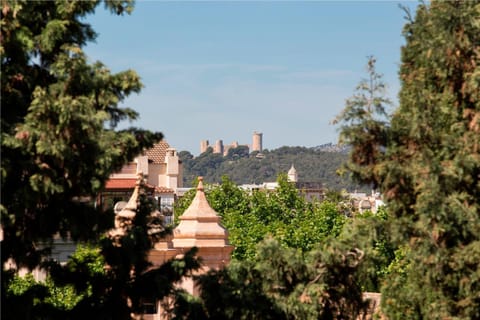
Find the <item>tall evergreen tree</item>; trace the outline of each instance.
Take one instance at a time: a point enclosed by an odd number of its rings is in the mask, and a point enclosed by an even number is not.
[[[427,4],[420,4],[414,17],[406,11],[409,20],[403,29],[406,43],[402,49],[400,105],[392,116],[390,126],[385,134],[376,138],[385,139],[385,151],[372,159],[373,167],[366,163],[355,169],[359,174],[366,168],[375,176],[385,197],[392,220],[391,235],[401,247],[401,255],[396,256],[399,260],[383,289],[382,308],[391,319],[480,319],[480,207],[480,3],[476,1],[433,1]],[[359,139],[354,139],[358,151],[364,158],[370,154],[370,148],[363,149]],[[370,176],[357,175],[362,179]]]
[[[402,50],[400,106],[392,119],[391,141],[388,150],[388,158],[382,170],[384,189],[391,211],[398,220],[396,236],[403,242],[408,243],[410,248],[406,257],[410,263],[405,282],[398,290],[410,290],[409,300],[397,299],[395,292],[387,291],[384,303],[385,310],[393,315],[398,315],[408,309],[412,317],[442,319],[455,316],[464,319],[480,318],[480,213],[480,3],[476,1],[435,1],[428,5],[420,5],[414,18],[405,25],[404,32],[406,44]],[[397,278],[392,283],[399,283]]]
[[[115,128],[120,120],[133,120],[138,116],[134,110],[118,105],[129,95],[140,91],[142,86],[139,76],[131,70],[113,74],[101,62],[89,63],[82,49],[86,43],[95,39],[96,33],[83,19],[98,7],[100,1],[14,1],[6,0],[1,2],[1,93],[2,103],[1,126],[1,224],[3,235],[1,243],[2,271],[2,314],[19,316],[21,309],[46,297],[44,293],[36,291],[24,305],[15,305],[7,289],[15,269],[5,269],[4,262],[9,261],[9,266],[32,268],[39,266],[48,254],[50,241],[56,236],[77,240],[98,242],[101,235],[113,225],[113,212],[104,212],[93,203],[97,194],[102,190],[109,175],[146,148],[162,138],[162,134],[133,128],[116,132]],[[95,294],[86,295],[76,310],[81,314],[115,319],[128,318],[137,305],[135,295],[139,293],[137,286],[143,273],[147,269],[146,252],[152,245],[159,227],[147,217],[152,208],[143,199],[132,226],[118,247],[104,238],[101,251],[110,269],[102,279],[85,279],[84,267],[61,270],[51,267],[52,276],[57,275],[57,280],[71,282],[77,290],[84,290],[87,282]],[[129,0],[105,1],[104,6],[113,13],[121,15],[133,11],[133,2]],[[35,314],[41,318],[55,318],[51,312]],[[150,273],[144,275],[158,281],[158,273]],[[188,269],[184,267],[182,272],[170,272],[172,278]],[[74,318],[79,316],[72,313],[67,317],[63,314],[60,318]],[[82,289],[78,286],[81,279],[85,281]]]
[[[375,188],[379,185],[380,178],[375,168],[378,163],[383,157],[387,141],[388,121],[387,107],[391,106],[392,102],[386,96],[386,85],[383,79],[383,75],[378,73],[375,68],[376,60],[373,56],[368,57],[367,69],[368,77],[364,79],[357,85],[355,94],[346,101],[346,106],[338,116],[333,120],[333,124],[341,124],[341,129],[339,142],[343,145],[347,145],[352,147],[349,153],[349,160],[344,166],[343,170],[347,169],[355,180],[370,184]]]
[[[361,289],[357,281],[358,266],[362,261],[363,252],[343,245],[331,239],[320,245],[315,249],[303,254],[300,250],[285,247],[275,240],[270,238],[261,242],[258,247],[257,259],[253,261],[234,261],[225,269],[212,271],[197,278],[197,282],[203,289],[199,298],[187,308],[183,305],[177,307],[177,314],[188,319],[359,319],[364,315],[368,305],[363,299]]]

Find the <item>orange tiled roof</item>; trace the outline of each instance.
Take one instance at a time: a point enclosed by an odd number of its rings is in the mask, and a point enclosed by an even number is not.
[[[157,186],[156,188],[155,186],[155,192],[158,193],[174,193],[174,190],[166,187],[161,186]]]
[[[107,181],[105,188],[106,190],[125,189],[134,189],[134,188],[136,184],[136,179],[126,179],[122,178],[122,179],[115,178]],[[174,190],[163,186],[154,186],[150,184],[146,184],[146,187],[150,189],[155,189],[156,194],[157,193],[174,193]]]
[[[154,145],[151,149],[149,149],[144,153],[147,155],[148,159],[152,161],[152,163],[157,164],[163,164],[165,159],[166,154],[166,150],[171,147],[170,146],[165,140],[163,140],[158,143]]]
[[[136,183],[136,179],[109,179],[106,183],[105,189],[132,189],[134,188]]]

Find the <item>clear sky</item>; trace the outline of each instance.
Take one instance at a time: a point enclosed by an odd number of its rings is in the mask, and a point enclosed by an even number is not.
[[[141,113],[138,121],[124,124],[162,132],[169,143],[178,150],[187,150],[197,156],[201,139],[207,139],[212,144],[220,138],[226,145],[236,140],[241,144],[251,144],[253,131],[263,132],[263,148],[274,149],[283,146],[313,146],[338,141],[338,130],[330,122],[343,108],[345,100],[354,93],[355,86],[365,75],[366,56],[373,55],[377,58],[377,70],[384,75],[389,87],[389,94],[395,101],[399,86],[397,77],[405,13],[399,7],[399,1],[343,1],[329,2],[321,1],[299,2],[274,1],[208,2],[201,1],[189,2],[137,1],[133,14],[119,17],[101,9],[87,20],[99,34],[96,43],[89,44],[86,51],[92,61],[100,60],[114,72],[130,69],[137,71],[145,87],[140,94],[129,97],[125,104]],[[401,2],[414,9],[416,2]]]

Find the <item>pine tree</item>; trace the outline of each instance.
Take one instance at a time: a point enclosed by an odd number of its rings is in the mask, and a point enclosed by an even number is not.
[[[378,73],[375,68],[376,60],[373,56],[368,57],[367,70],[368,78],[364,79],[357,85],[356,92],[353,96],[346,100],[346,105],[342,112],[331,122],[334,124],[341,124],[339,144],[351,146],[352,148],[349,153],[349,160],[341,171],[346,170],[350,172],[355,180],[370,184],[375,188],[379,185],[379,177],[375,167],[383,157],[384,152],[387,141],[388,121],[387,107],[391,106],[392,102],[386,96],[386,85],[383,79],[383,75]]]
[[[420,4],[414,18],[407,12],[408,21],[404,28],[406,45],[402,48],[400,105],[392,116],[390,124],[385,133],[374,134],[375,138],[386,143],[383,152],[374,156],[371,162],[359,163],[358,173],[363,173],[367,169],[367,175],[356,175],[370,183],[372,175],[378,182],[388,207],[388,212],[392,219],[390,232],[398,247],[397,260],[383,289],[382,309],[390,319],[480,319],[480,192],[480,3],[476,1],[433,1],[427,4]],[[362,149],[361,139],[356,138],[350,141],[359,153],[358,157],[369,157],[371,148]]]
[[[388,150],[388,159],[382,168],[384,179],[384,192],[392,212],[398,221],[396,234],[402,242],[410,244],[406,258],[410,263],[404,285],[397,290],[409,290],[408,301],[396,298],[397,294],[389,290],[385,298],[385,310],[394,314],[404,313],[407,305],[412,317],[438,319],[453,317],[471,319],[480,317],[480,195],[480,3],[476,1],[448,1],[419,6],[415,18],[408,22],[404,29],[406,44],[402,50],[400,106],[392,119],[391,140]]]
[[[134,128],[118,131],[114,129],[121,120],[133,120],[138,116],[134,110],[119,105],[130,94],[139,92],[142,87],[139,77],[132,69],[114,74],[101,62],[90,63],[82,50],[86,43],[95,39],[96,33],[82,18],[94,12],[100,1],[6,1],[1,2],[1,91],[2,103],[1,126],[1,225],[3,233],[1,244],[2,270],[2,313],[20,315],[21,308],[32,307],[33,301],[45,301],[45,291],[30,291],[30,303],[14,305],[13,296],[6,294],[15,269],[5,269],[4,262],[9,261],[10,266],[32,268],[43,266],[48,256],[50,240],[55,236],[99,244],[100,237],[113,225],[113,213],[103,211],[94,204],[96,195],[101,191],[110,175],[143,150],[162,138],[162,134]],[[78,312],[62,318],[74,318],[81,314],[89,314],[119,319],[129,317],[131,312],[137,311],[138,283],[144,281],[140,277],[148,267],[146,253],[154,240],[149,219],[145,218],[153,209],[142,202],[133,225],[120,249],[116,249],[104,238],[101,252],[110,268],[105,277],[85,279],[84,267],[72,269],[49,265],[50,275],[55,281],[75,284],[76,290],[86,290],[77,286],[81,278],[95,293],[88,296],[75,308]],[[106,0],[103,5],[113,13],[120,15],[133,11],[133,1],[118,1]],[[180,272],[170,272],[171,279],[163,277],[161,282],[150,281],[149,284],[162,283],[167,290],[174,279],[188,268]],[[41,318],[55,318],[54,313],[45,310],[35,316]],[[159,275],[153,272],[144,275],[154,281]]]

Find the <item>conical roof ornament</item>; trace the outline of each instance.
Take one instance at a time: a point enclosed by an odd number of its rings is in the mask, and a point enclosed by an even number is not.
[[[181,220],[194,220],[205,221],[220,222],[220,217],[216,211],[210,206],[204,192],[203,177],[199,176],[198,179],[199,183],[196,189],[196,194],[190,205],[179,219]]]
[[[292,163],[291,167],[288,172],[288,174],[296,174],[296,170],[293,163]]]
[[[204,192],[203,177],[198,177],[199,182],[197,188],[196,194],[191,204],[179,218],[180,222],[178,226],[174,230],[174,236],[173,241],[174,247],[216,247],[228,245],[228,232],[220,223],[221,218],[215,210],[209,205]]]
[[[138,205],[140,193],[142,188],[144,184],[144,177],[142,172],[138,172],[136,184],[133,192],[129,200],[125,206],[115,217],[115,229],[111,230],[110,236],[115,237],[121,236],[125,234],[129,226],[133,223],[133,219],[135,218],[136,212]]]

